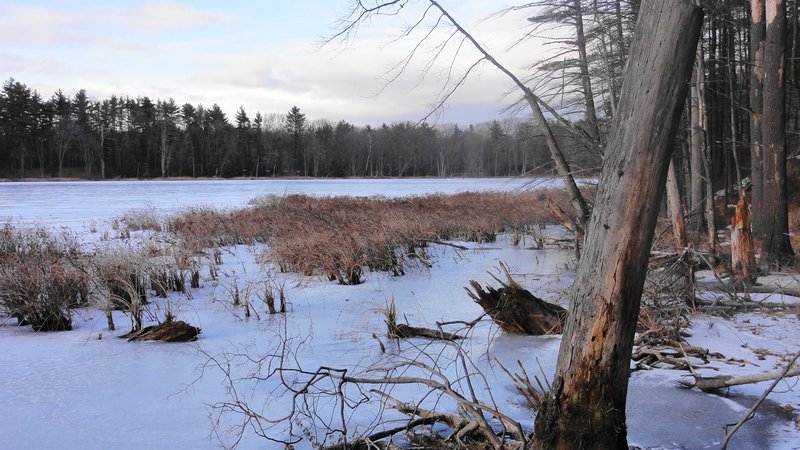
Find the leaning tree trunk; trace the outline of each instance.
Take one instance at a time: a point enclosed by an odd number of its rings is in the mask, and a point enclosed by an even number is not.
[[[570,308],[552,387],[536,420],[534,443],[538,448],[574,448],[627,449],[625,410],[630,357],[650,249],[666,179],[675,134],[678,127],[702,23],[702,10],[688,0],[643,1],[623,81],[623,86],[617,113],[614,119],[594,210],[588,227],[586,244],[570,297]]]
[[[761,230],[761,248],[760,265],[765,268],[784,265],[790,261],[794,255],[789,238],[788,221],[788,207],[786,179],[786,136],[784,55],[786,34],[786,6],[784,0],[766,0],[765,6],[766,18],[766,35],[764,55],[764,66],[765,71],[763,93],[764,104],[762,122],[763,144],[763,206],[757,221]]]
[[[575,181],[570,167],[540,106],[541,99],[515,75],[502,65],[477,42],[470,33],[465,30],[436,0],[428,0],[430,4],[439,10],[441,14],[449,20],[453,25],[474,47],[477,51],[483,55],[483,59],[487,61],[511,79],[524,95],[525,100],[531,109],[534,121],[542,129],[548,149],[558,171],[564,182],[566,189],[570,195],[572,203],[580,215],[581,223],[586,223],[591,213],[591,209],[581,193]],[[587,146],[596,147],[598,143],[590,137],[584,140]]]

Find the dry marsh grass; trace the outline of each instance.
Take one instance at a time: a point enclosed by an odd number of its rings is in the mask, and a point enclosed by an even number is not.
[[[147,230],[159,232],[162,231],[162,226],[161,221],[154,210],[146,209],[139,209],[126,212],[115,220],[116,224],[121,224],[127,232]]]
[[[6,223],[0,230],[0,313],[17,319],[19,325],[31,325],[37,331],[58,331],[72,329],[71,307],[86,303],[89,291],[89,276],[83,264],[78,245],[73,237],[65,234],[56,235],[45,229],[27,230],[19,230]]]
[[[342,284],[360,284],[363,280],[364,270],[385,271],[400,276],[408,266],[427,265],[427,243],[443,240],[493,241],[500,232],[523,234],[543,223],[552,223],[556,221],[546,206],[549,199],[560,204],[568,203],[567,193],[560,190],[541,190],[520,193],[495,192],[481,193],[470,192],[451,195],[427,195],[392,199],[380,197],[313,197],[304,195],[268,196],[254,200],[250,207],[230,212],[220,212],[204,209],[191,210],[169,219],[169,227],[188,247],[207,248],[221,245],[263,243],[268,245],[265,258],[275,263],[283,270],[312,275],[326,275]]]
[[[445,240],[493,241],[498,233],[524,234],[555,220],[546,205],[549,199],[562,204],[568,202],[565,192],[557,190],[516,193],[465,193],[453,195],[429,195],[400,198],[311,197],[302,195],[272,196],[256,199],[249,207],[233,211],[193,209],[163,222],[150,212],[130,213],[117,220],[127,230],[163,230],[157,244],[133,248],[127,245],[113,246],[90,254],[83,251],[75,238],[43,229],[32,230],[16,229],[10,223],[0,226],[0,315],[15,318],[19,324],[31,324],[36,331],[71,329],[72,308],[91,304],[107,313],[109,329],[114,330],[112,311],[123,310],[129,313],[132,330],[141,329],[148,304],[148,294],[167,298],[170,291],[185,292],[187,279],[191,287],[199,287],[199,274],[204,262],[208,260],[210,277],[214,278],[222,257],[220,245],[266,243],[262,259],[276,264],[281,270],[328,277],[342,284],[361,284],[367,270],[388,272],[399,277],[409,267],[429,267],[428,243]]]

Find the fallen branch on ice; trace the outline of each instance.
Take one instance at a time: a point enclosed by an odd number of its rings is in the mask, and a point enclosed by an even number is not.
[[[720,450],[726,450],[731,437],[740,429],[742,425],[753,417],[754,417],[755,412],[782,379],[800,374],[800,367],[796,367],[792,369],[795,363],[800,356],[800,352],[797,352],[787,366],[783,369],[782,373],[779,377],[775,378],[773,383],[767,388],[759,399],[751,408],[748,412],[740,421],[735,424],[733,429],[729,432],[727,430],[727,426],[725,437]],[[794,375],[790,374],[795,371]]]
[[[798,359],[798,354],[793,359],[791,364],[785,369],[777,370],[756,374],[752,374],[741,376],[734,376],[726,375],[711,377],[704,377],[697,375],[693,375],[695,381],[680,381],[681,384],[687,387],[696,387],[707,392],[715,390],[739,385],[752,384],[765,381],[775,380],[779,380],[800,375],[800,366],[794,366],[794,362]]]

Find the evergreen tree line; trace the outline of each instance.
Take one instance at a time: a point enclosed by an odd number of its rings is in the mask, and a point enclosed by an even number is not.
[[[296,105],[286,114],[250,114],[240,106],[232,122],[217,104],[207,107],[186,103],[180,106],[172,99],[154,101],[147,96],[135,98],[114,96],[97,100],[90,98],[84,89],[69,97],[60,90],[45,100],[37,91],[12,78],[4,82],[0,96],[0,176],[8,178],[53,177],[75,177],[91,179],[172,177],[240,177],[305,176],[315,177],[496,176],[517,176],[535,171],[541,173],[549,171],[552,165],[540,133],[529,122],[506,120],[462,127],[455,125],[432,126],[401,122],[375,127],[354,125],[346,121],[308,120]],[[588,167],[596,166],[598,161],[574,155]]]

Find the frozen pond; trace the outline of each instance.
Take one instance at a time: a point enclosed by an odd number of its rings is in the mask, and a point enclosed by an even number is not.
[[[455,193],[467,191],[504,191],[534,187],[562,187],[561,181],[556,179],[505,178],[481,179],[456,178],[452,179],[386,179],[216,180],[57,182],[14,182],[0,183],[0,221],[10,220],[17,225],[41,224],[66,227],[81,231],[85,225],[112,218],[132,209],[152,208],[157,211],[166,212],[196,206],[207,206],[217,208],[242,207],[253,198],[266,195],[296,194],[365,196],[380,195],[392,197],[434,193]]]
[[[393,298],[402,317],[412,324],[433,327],[436,321],[472,320],[483,312],[462,290],[470,279],[489,283],[500,262],[506,263],[517,280],[546,301],[561,302],[572,280],[573,252],[554,249],[536,250],[510,245],[503,236],[497,243],[482,245],[463,243],[468,250],[432,244],[433,268],[409,270],[402,278],[370,273],[363,285],[345,286],[291,274],[270,274],[286,282],[290,310],[285,320],[263,314],[259,319],[246,319],[230,303],[232,281],[241,289],[261,291],[265,274],[257,260],[258,250],[242,246],[225,250],[218,280],[212,281],[206,272],[201,287],[187,295],[171,294],[170,301],[179,318],[204,329],[195,344],[130,343],[114,337],[127,331],[127,316],[116,311],[117,332],[108,332],[103,315],[90,307],[76,312],[73,332],[35,334],[29,328],[0,323],[0,433],[8,448],[28,449],[57,448],[105,449],[110,448],[218,448],[207,405],[230,399],[218,371],[197,369],[212,355],[257,347],[263,352],[273,349],[280,329],[309,341],[297,358],[308,369],[323,365],[362,368],[408,356],[428,345],[423,339],[402,343],[403,351],[381,352],[373,335],[386,336],[382,309]],[[244,180],[0,183],[0,219],[23,225],[65,226],[82,233],[91,222],[103,222],[129,210],[147,208],[167,212],[200,205],[224,208],[244,206],[252,198],[268,194],[351,195],[399,196],[470,191],[510,190],[523,189],[531,179],[384,179],[380,180]],[[738,421],[764,388],[763,384],[729,390],[729,399],[675,387],[683,372],[655,370],[633,373],[629,387],[628,422],[630,443],[646,448],[695,449],[720,447],[723,425]],[[490,393],[506,413],[529,426],[532,415],[497,362],[514,369],[519,359],[530,374],[553,374],[560,338],[516,336],[501,333],[492,324],[480,323],[463,345],[487,379],[480,396]],[[800,341],[799,334],[788,322],[744,316],[741,324],[721,319],[696,320],[690,342],[737,360],[756,360],[750,348],[768,348],[780,352],[794,351]],[[769,404],[737,434],[730,449],[794,449],[800,446],[792,414]],[[253,404],[264,404],[267,412],[287,407],[280,401],[267,401],[274,386],[267,384],[241,390]],[[239,448],[284,448],[247,434]],[[775,395],[781,404],[797,405],[796,386],[790,385]],[[381,411],[368,408],[352,417],[354,424],[370,424]],[[777,358],[768,355],[761,368],[721,366],[720,371],[758,371],[772,367]],[[420,392],[399,387],[393,394],[405,398],[419,397]],[[559,181],[536,181],[535,187],[560,187]],[[163,301],[153,301],[153,314],[162,314]],[[311,450],[307,442],[295,448]],[[444,401],[440,407],[453,411]]]

